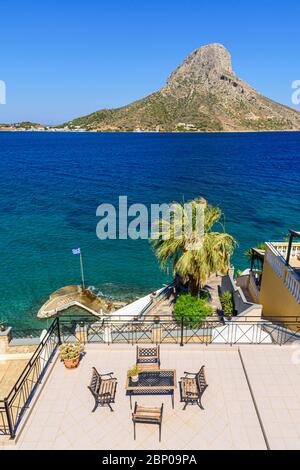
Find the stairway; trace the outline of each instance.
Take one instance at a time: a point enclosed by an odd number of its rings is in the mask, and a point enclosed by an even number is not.
[[[144,319],[151,320],[156,316],[162,317],[162,319],[167,321],[173,319],[173,303],[174,297],[172,293],[168,298],[165,298],[160,301],[156,304],[150,310],[145,317],[146,318]]]

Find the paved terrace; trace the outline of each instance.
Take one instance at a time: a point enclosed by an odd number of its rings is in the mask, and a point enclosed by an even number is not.
[[[157,426],[137,424],[137,441],[133,440],[133,429],[129,399],[125,394],[126,371],[135,361],[135,347],[122,345],[87,345],[86,354],[77,370],[68,370],[57,360],[13,449],[208,449],[266,449],[267,445],[272,449],[300,449],[300,365],[295,363],[299,355],[292,346],[259,346],[253,345],[237,347],[188,345],[184,347],[161,345],[161,367],[176,369],[178,380],[186,371],[197,371],[204,363],[209,386],[203,397],[204,412],[196,406],[189,406],[184,412],[179,401],[179,389],[175,394],[175,410],[172,409],[170,396],[143,396],[135,397],[140,405],[164,405],[162,440],[159,445]],[[106,408],[100,408],[92,415],[94,401],[87,387],[90,380],[92,366],[96,366],[101,373],[113,371],[118,379],[118,387],[113,414]]]
[[[17,380],[21,374],[25,367],[28,362],[29,358],[24,360],[23,358],[11,360],[8,354],[5,361],[0,357],[0,400],[5,398],[9,393],[14,386]]]

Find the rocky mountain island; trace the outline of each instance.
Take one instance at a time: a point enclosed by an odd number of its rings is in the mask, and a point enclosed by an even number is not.
[[[238,78],[233,70],[229,51],[222,44],[211,44],[199,48],[188,55],[181,65],[170,75],[164,87],[148,96],[130,104],[116,109],[102,109],[91,114],[71,121],[62,125],[74,129],[82,128],[93,131],[250,131],[269,130],[300,130],[300,113],[293,109],[275,102],[263,96],[244,81]]]

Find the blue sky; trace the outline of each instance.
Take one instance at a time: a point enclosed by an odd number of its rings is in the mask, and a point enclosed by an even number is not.
[[[148,1],[124,0],[48,1],[38,2],[31,0],[3,2],[0,11],[0,42],[1,46],[0,79],[7,83],[7,105],[0,105],[0,122],[13,122],[27,119],[33,121],[54,124],[106,107],[115,107],[123,105],[149,94],[163,85],[170,72],[193,50],[202,45],[213,42],[221,42],[231,51],[234,69],[239,77],[244,79],[264,94],[275,100],[291,106],[291,82],[300,78],[300,1],[247,1],[155,0]]]

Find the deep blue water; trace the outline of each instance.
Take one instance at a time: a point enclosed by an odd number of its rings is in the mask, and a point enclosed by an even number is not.
[[[20,326],[37,325],[36,312],[51,292],[64,285],[80,282],[79,259],[71,254],[71,249],[80,246],[83,251],[87,281],[106,294],[119,298],[132,298],[148,292],[166,282],[167,276],[160,269],[147,241],[100,241],[96,236],[96,207],[103,202],[116,204],[120,195],[128,195],[129,203],[160,203],[192,198],[203,194],[213,205],[219,205],[226,214],[226,230],[237,238],[239,245],[233,260],[236,267],[247,267],[243,253],[248,247],[260,241],[281,239],[289,228],[300,229],[300,133],[196,134],[5,133],[0,133],[0,167],[1,171],[0,190],[0,273],[1,279],[0,316],[8,320],[10,324]]]

